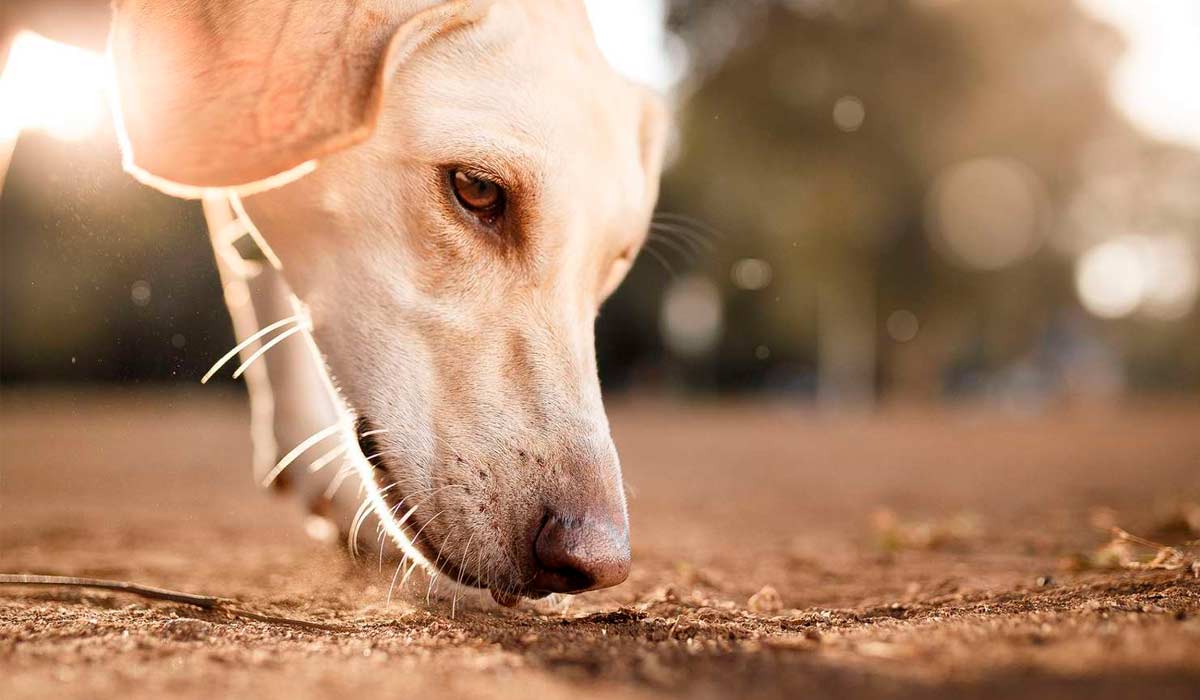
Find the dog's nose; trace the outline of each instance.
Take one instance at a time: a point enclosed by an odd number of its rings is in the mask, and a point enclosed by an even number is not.
[[[619,524],[605,518],[580,517],[575,519],[551,513],[546,519],[535,541],[534,551],[539,570],[530,587],[541,592],[564,593],[577,593],[618,585],[627,578],[630,568],[630,553],[627,527],[623,521]]]

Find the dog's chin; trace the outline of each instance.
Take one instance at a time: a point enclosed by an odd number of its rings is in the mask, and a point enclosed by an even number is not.
[[[424,532],[425,523],[416,513],[404,519],[401,526],[411,545],[443,576],[457,584],[471,588],[488,589],[495,601],[504,607],[514,607],[522,598],[539,599],[548,596],[547,592],[519,588],[493,586],[462,567],[459,563],[438,555],[438,550],[443,549]],[[372,475],[387,504],[400,511],[407,496],[392,477],[398,465],[389,462],[375,437],[381,433],[368,419],[361,417],[357,420],[356,433],[359,449],[372,467]]]
[[[372,469],[372,477],[385,502],[398,513],[407,501],[408,494],[404,492],[399,483],[391,475],[396,473],[397,466],[388,459],[375,436],[382,433],[367,418],[359,417],[356,424],[356,436],[359,448],[363,456]],[[401,526],[411,544],[430,562],[435,562],[433,545],[424,534],[424,521],[414,512],[402,521]],[[439,565],[438,570],[444,575],[450,575],[449,571]]]

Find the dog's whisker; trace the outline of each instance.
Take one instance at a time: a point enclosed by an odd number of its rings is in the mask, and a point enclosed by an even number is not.
[[[451,529],[450,533],[444,538],[435,558],[433,567],[435,571],[440,571],[440,567],[443,551],[446,545],[458,532],[458,527],[456,526]],[[439,576],[431,576],[427,589],[425,600],[426,604],[430,603],[430,599],[433,590],[440,578]]]
[[[400,573],[408,559],[407,556],[402,558],[397,564],[394,572],[391,578],[385,602],[385,609],[390,609],[394,589]]]
[[[381,519],[377,526],[378,556],[378,567],[381,574],[383,569],[386,530],[383,522]],[[396,514],[403,505],[403,500],[389,511],[389,517],[394,518]]]
[[[667,235],[672,235],[677,237],[695,248],[698,254],[702,249],[712,253],[716,248],[713,241],[698,232],[676,224],[664,222],[656,222],[651,225],[651,231]]]
[[[726,234],[713,226],[700,219],[686,215],[678,213],[663,211],[659,211],[654,213],[652,220],[660,222],[673,223],[690,228],[696,232],[712,238],[723,240],[729,238]]]
[[[344,483],[346,479],[356,471],[353,465],[348,465],[341,468],[330,482],[323,494],[324,499],[328,500],[332,500],[337,492]]]
[[[412,574],[420,563],[414,559],[409,565],[404,575],[401,579],[399,586],[400,591],[403,592]]]
[[[357,557],[359,553],[359,549],[358,542],[360,530],[366,519],[370,514],[375,513],[373,501],[370,497],[364,497],[363,503],[359,507],[353,519],[348,538],[348,543],[352,556]],[[398,486],[396,482],[384,488],[379,490],[377,494],[380,498],[392,489]]]
[[[413,540],[417,541],[424,530],[435,520],[441,515],[447,511],[447,509],[442,509],[428,519],[426,521],[417,531],[413,536]]]
[[[352,557],[357,558],[358,554],[358,533],[362,523],[371,507],[371,501],[365,498],[359,506],[354,516],[348,536],[348,545]]]
[[[391,606],[391,601],[392,591],[394,591],[396,586],[396,576],[400,574],[400,570],[408,560],[409,556],[405,555],[396,567],[396,573],[391,575],[391,584],[388,588],[388,600],[386,600],[386,605]],[[427,520],[414,535],[412,539],[414,544],[417,542],[421,534],[430,523],[437,519],[438,515],[445,513],[444,509],[439,511]],[[413,574],[413,570],[419,561],[413,560],[400,583],[400,590],[404,591],[404,585],[408,580],[409,576]],[[414,514],[420,505],[414,505],[413,509],[408,511],[408,513],[401,519],[400,524],[407,520]],[[383,568],[383,550],[380,548],[380,568]],[[421,505],[426,503],[422,500]]]
[[[414,543],[418,541],[421,534],[425,529],[431,523],[447,511],[443,509],[428,519],[414,535],[412,539]],[[414,558],[411,562],[408,568],[400,582],[400,590],[403,591],[406,584],[419,562]],[[390,586],[387,599],[390,606],[393,590]],[[391,584],[395,585],[395,576]],[[401,567],[405,561],[402,559]]]
[[[491,571],[485,571],[485,557],[484,559],[486,541],[482,538],[477,542],[476,549],[476,574],[478,582],[485,587],[489,584],[491,577]]]
[[[321,430],[314,434],[297,445],[279,461],[265,477],[262,482],[262,487],[268,487],[277,479],[280,474],[306,451],[341,430],[343,426],[339,423]]]
[[[256,361],[270,350],[288,338],[307,330],[305,324],[299,324],[282,332],[264,344],[259,348],[244,361],[233,374],[234,379],[238,378]]]
[[[295,323],[299,324],[301,320],[298,314],[275,322],[261,329],[238,344],[218,360],[206,373],[201,380],[201,384],[206,384],[220,369],[241,352],[258,340],[283,327]]]
[[[432,487],[408,493],[394,506],[388,511],[388,518],[392,521],[394,528],[400,529],[413,517],[420,507],[426,504],[438,493],[450,488],[460,486],[460,484],[450,484],[437,488]],[[384,535],[388,532],[382,517],[378,524],[379,568],[382,573],[385,545]],[[411,507],[398,521],[394,518],[407,500],[425,495],[426,497],[420,503]],[[353,542],[355,547],[358,539],[358,533],[369,514],[363,511],[360,519],[356,513],[356,524],[353,530]],[[415,535],[408,539],[415,545],[420,533],[424,529],[424,525]],[[381,495],[392,489],[399,486],[399,482],[395,482],[385,489],[381,491]]]
[[[678,241],[687,246],[690,251],[697,255],[706,251],[699,240],[692,237],[686,233],[666,226],[661,224],[653,224],[648,235],[648,240],[653,239],[661,239],[666,238]]]
[[[643,250],[659,263],[667,273],[669,277],[673,279],[678,275],[664,255],[657,251],[652,246],[644,246]]]
[[[453,619],[456,615],[456,608],[459,591],[462,586],[462,581],[465,574],[466,561],[469,557],[469,552],[471,544],[478,531],[473,531],[468,539],[466,544],[463,549],[463,555],[458,567],[459,571],[455,581],[457,585],[452,594],[451,618]]]
[[[696,252],[680,243],[676,240],[653,232],[649,237],[648,242],[662,244],[676,253],[689,265],[694,265],[696,261]]]
[[[342,444],[330,450],[309,464],[308,471],[311,473],[316,473],[320,471],[346,452],[349,447],[347,444]]]

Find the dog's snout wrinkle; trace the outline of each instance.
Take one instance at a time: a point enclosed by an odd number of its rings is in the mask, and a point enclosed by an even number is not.
[[[556,593],[577,593],[618,585],[627,578],[630,568],[630,554],[627,525],[609,519],[589,516],[574,517],[548,513],[534,543],[534,553],[538,571],[532,583],[532,589]]]

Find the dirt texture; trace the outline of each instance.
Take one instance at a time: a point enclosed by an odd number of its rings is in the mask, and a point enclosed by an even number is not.
[[[393,570],[368,553],[356,564],[341,548],[309,540],[296,505],[256,489],[250,478],[246,409],[235,397],[212,393],[47,394],[4,391],[0,404],[0,571],[117,579],[236,599],[245,610],[335,625],[337,630],[316,630],[106,592],[0,586],[0,698],[207,697],[588,698],[724,697],[893,698],[1200,698],[1200,581],[1189,566],[1167,570],[1126,568],[1155,554],[1127,543],[1105,548],[1112,525],[1180,547],[1200,537],[1200,404],[1159,404],[1111,409],[1057,408],[1035,416],[975,410],[885,409],[872,416],[829,417],[793,407],[746,404],[683,406],[664,401],[618,401],[610,410],[631,496],[634,570],[628,583],[608,591],[506,611],[483,596],[425,598],[428,582],[415,578],[388,600]]]

